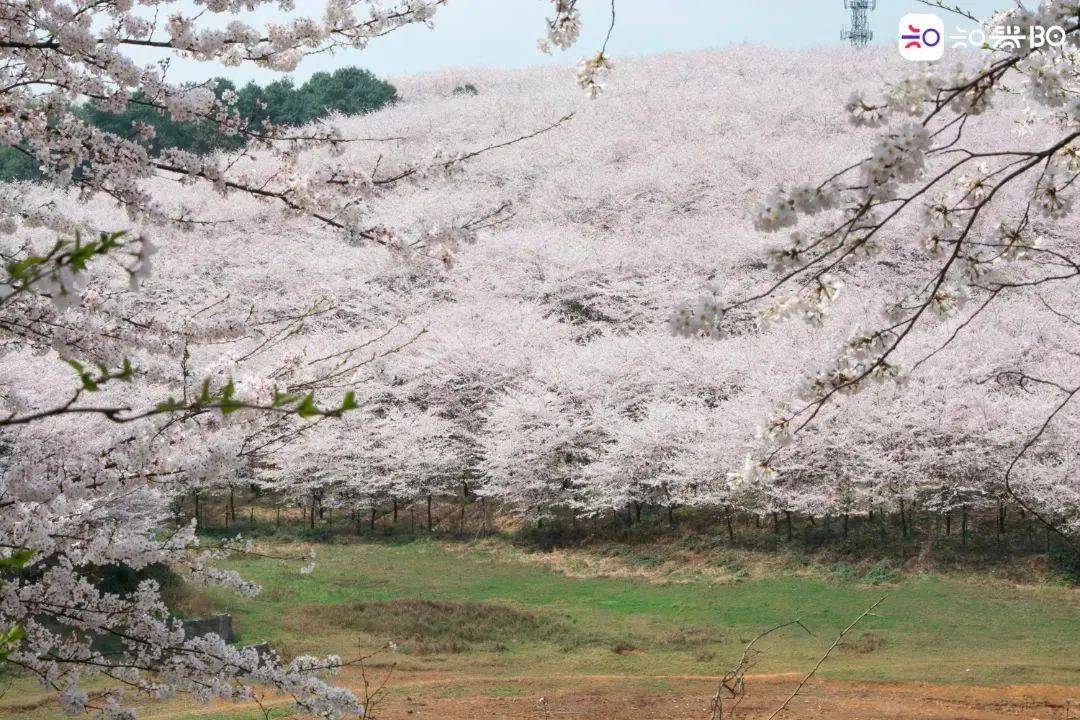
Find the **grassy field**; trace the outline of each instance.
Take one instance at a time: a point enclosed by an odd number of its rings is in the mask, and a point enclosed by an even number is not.
[[[265,587],[261,597],[250,601],[215,589],[188,599],[190,610],[232,612],[241,643],[268,641],[288,655],[338,653],[348,658],[395,642],[398,651],[379,654],[377,664],[395,663],[400,674],[433,672],[461,681],[425,691],[435,695],[466,691],[482,677],[485,694],[496,697],[523,693],[521,682],[530,678],[652,677],[650,691],[660,694],[678,692],[678,678],[720,674],[738,658],[746,641],[762,630],[798,616],[814,635],[792,628],[762,643],[757,673],[786,673],[809,669],[841,629],[876,599],[888,595],[876,615],[865,620],[821,670],[824,677],[864,681],[905,681],[989,685],[1032,682],[1080,685],[1080,591],[1060,584],[1019,585],[1002,579],[893,574],[879,567],[807,566],[722,555],[679,564],[641,550],[613,558],[586,552],[530,553],[498,541],[455,543],[420,540],[409,542],[326,544],[317,547],[318,564],[312,576],[299,575],[296,564],[262,558],[238,559],[227,564]],[[52,718],[52,711],[24,701],[37,693],[17,682],[0,702],[0,717]],[[267,549],[283,554],[300,549],[299,545],[268,544]]]

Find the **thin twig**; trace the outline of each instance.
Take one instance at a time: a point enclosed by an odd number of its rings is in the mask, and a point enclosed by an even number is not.
[[[815,674],[850,630],[851,630],[876,609],[888,596],[887,595],[880,598],[860,614],[854,621],[841,631],[827,651],[822,656],[815,665],[805,676],[787,699],[769,716],[768,720],[774,720],[794,699],[800,693],[807,683]]]

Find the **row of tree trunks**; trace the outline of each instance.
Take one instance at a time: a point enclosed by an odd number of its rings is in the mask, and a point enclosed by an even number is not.
[[[918,519],[929,517],[931,523],[927,530],[931,537],[953,537],[956,511],[937,514],[917,513],[917,505],[900,497],[895,507],[895,514],[887,512],[885,508],[870,508],[865,515],[867,522],[877,522],[882,542],[888,542],[888,526],[898,527],[904,541],[910,540],[918,530]],[[491,509],[484,499],[471,496],[468,483],[463,480],[456,508],[451,505],[441,520],[436,517],[434,495],[425,495],[424,526],[431,533],[444,521],[456,519],[457,532],[467,532],[469,506],[474,503],[480,507],[480,526],[487,531],[494,525]],[[633,500],[625,509],[626,522],[632,526],[642,523],[647,511],[659,527],[665,518],[669,526],[675,527],[675,505],[651,505]],[[400,523],[401,500],[392,497],[381,514],[377,505],[367,510],[367,529],[374,532],[380,517],[389,517],[395,527]],[[305,513],[308,527],[314,531],[319,522],[330,518],[332,510],[323,505],[321,493],[312,492]],[[782,518],[784,536],[789,543],[794,539],[796,512],[786,510],[771,512],[773,534],[780,536]],[[230,488],[225,499],[222,515],[225,528],[237,523],[239,515],[235,489]],[[721,511],[725,532],[730,543],[737,543],[738,513],[729,505]],[[1009,508],[1005,501],[1000,501],[995,512],[994,525],[997,535],[1004,540],[1009,531]],[[195,489],[191,494],[196,527],[201,530],[206,528],[206,504],[202,493]],[[971,514],[967,508],[959,508],[959,529],[961,546],[968,547],[971,537]],[[803,514],[804,523],[802,533],[810,543],[818,518]],[[841,537],[849,539],[851,531],[851,513],[842,513]],[[1020,531],[1026,533],[1028,547],[1035,544],[1034,528],[1028,522]],[[361,510],[349,514],[359,535],[362,531]],[[411,526],[415,529],[417,524],[412,502],[407,502]],[[821,516],[826,534],[830,535],[832,516]],[[755,529],[762,529],[762,516],[754,513],[752,517]],[[254,504],[249,504],[248,523],[255,526]],[[282,513],[280,506],[275,512],[275,525],[281,527]],[[1027,519],[1022,509],[1017,509],[1016,517],[1022,522]],[[578,528],[578,517],[572,513],[570,519],[573,527]],[[1053,545],[1051,536],[1046,538],[1047,549]],[[618,517],[613,509],[612,518]]]

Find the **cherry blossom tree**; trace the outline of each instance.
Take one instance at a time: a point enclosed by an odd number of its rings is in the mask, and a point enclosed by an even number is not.
[[[285,21],[259,27],[246,14],[263,6],[293,11],[292,2],[43,2],[0,4],[0,142],[37,164],[47,184],[10,183],[0,190],[3,272],[0,278],[0,439],[2,446],[0,545],[0,657],[57,691],[66,712],[99,711],[104,718],[133,717],[123,690],[158,699],[186,692],[201,700],[252,697],[257,686],[293,697],[300,711],[327,718],[364,715],[361,700],[323,679],[344,665],[339,657],[281,659],[253,648],[234,648],[215,635],[188,638],[149,578],[128,594],[108,593],[93,582],[93,568],[120,563],[136,570],[161,562],[180,570],[189,581],[228,586],[250,595],[259,588],[214,564],[232,551],[252,552],[242,537],[207,548],[195,536],[195,524],[172,524],[169,509],[178,497],[248,481],[255,473],[290,473],[295,482],[326,479],[336,455],[307,457],[286,451],[359,407],[357,384],[367,366],[405,344],[378,287],[363,305],[340,304],[332,292],[319,293],[279,265],[290,242],[325,242],[360,267],[380,264],[373,286],[393,276],[395,267],[439,269],[509,209],[504,203],[481,208],[471,217],[440,225],[418,217],[396,230],[373,219],[396,192],[435,181],[452,182],[470,159],[553,130],[568,119],[558,116],[486,145],[395,160],[381,157],[390,138],[346,135],[327,122],[300,128],[246,123],[235,108],[236,94],[201,84],[176,84],[169,80],[170,58],[290,71],[307,55],[367,46],[370,41],[408,25],[429,24],[443,0],[403,0],[392,5],[366,0],[328,0],[319,17],[291,15]],[[110,113],[141,105],[181,122],[208,122],[241,141],[241,150],[209,155],[154,149],[152,127],[137,123],[126,137],[87,125],[75,111],[81,102]],[[579,19],[573,3],[557,2],[547,36],[561,49],[573,44]],[[245,235],[224,237],[240,207],[259,215],[274,240],[255,247]],[[414,471],[436,483],[452,474],[443,446],[434,444]],[[380,148],[375,163],[345,164],[340,153],[358,145]],[[157,52],[160,62],[140,65],[137,52]],[[208,194],[220,198],[223,211],[206,213]],[[450,430],[437,426],[432,443],[448,440]],[[309,223],[306,237],[296,234],[294,222]],[[160,268],[153,263],[158,252],[171,262]],[[120,649],[102,652],[105,639]]]
[[[767,323],[796,316],[819,324],[845,284],[896,258],[903,268],[900,293],[884,305],[881,323],[848,337],[832,361],[805,381],[797,399],[765,421],[761,442],[734,483],[772,482],[781,450],[828,405],[877,383],[901,379],[929,363],[940,361],[958,335],[975,331],[983,318],[1009,300],[1022,303],[1029,313],[1049,312],[1075,324],[1072,288],[1080,274],[1072,205],[1073,184],[1079,173],[1080,104],[1076,57],[1080,35],[1080,6],[1073,0],[1046,0],[1033,10],[1018,7],[993,17],[987,25],[1017,26],[1029,41],[988,49],[956,69],[930,66],[889,87],[879,101],[855,93],[846,105],[855,125],[882,129],[870,154],[816,183],[781,187],[766,200],[755,220],[760,231],[773,232],[801,225],[787,242],[768,253],[778,274],[774,283],[738,299],[712,294],[678,307],[672,322],[678,334],[718,334],[730,313],[759,302],[767,303],[760,317]],[[1074,351],[1064,342],[1066,355],[1037,366],[1019,357],[996,374],[996,382],[1019,383],[1038,396],[1055,398],[1040,422],[1034,423],[1000,478],[1006,493],[1049,525],[1058,511],[1017,490],[1014,473],[1056,420],[1060,422],[1079,392]],[[1008,143],[980,132],[980,120],[1007,112],[1016,93],[1033,108],[1020,121],[1025,132]],[[938,348],[920,351],[915,339],[936,321],[962,318]],[[905,227],[915,215],[914,247],[898,248],[892,230]],[[1032,28],[1059,28],[1061,44],[1037,43]],[[1075,339],[1074,326],[1063,331]]]

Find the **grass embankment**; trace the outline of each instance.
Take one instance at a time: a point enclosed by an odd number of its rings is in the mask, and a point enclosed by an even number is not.
[[[293,565],[259,559],[241,559],[229,564],[265,587],[261,599],[245,600],[214,591],[215,606],[234,614],[241,641],[267,640],[291,654],[304,652],[354,654],[358,645],[370,649],[391,641],[399,645],[398,665],[529,675],[556,673],[715,674],[737,658],[743,644],[762,630],[799,616],[815,635],[792,631],[765,644],[758,672],[795,671],[809,667],[842,627],[882,594],[890,595],[875,617],[867,619],[823,672],[835,678],[994,683],[1019,682],[1080,682],[1080,595],[1073,589],[925,576],[900,577],[889,586],[865,584],[866,574],[776,568],[751,573],[724,562],[723,573],[709,574],[707,567],[674,582],[643,573],[636,577],[572,577],[491,547],[465,548],[420,541],[403,544],[362,544],[321,546],[313,576],[300,576]],[[441,602],[424,604],[395,602],[403,599]],[[499,605],[485,613],[476,603]]]
[[[348,658],[394,642],[399,650],[380,655],[375,662],[394,663],[403,675],[432,671],[461,682],[409,693],[471,692],[481,680],[487,694],[517,694],[522,679],[557,681],[582,676],[652,676],[655,693],[677,692],[679,676],[718,675],[738,658],[746,641],[764,629],[799,616],[813,635],[792,628],[762,643],[757,673],[805,671],[828,646],[842,627],[883,594],[889,596],[876,615],[865,620],[828,662],[821,675],[842,680],[996,684],[1038,682],[1080,685],[1080,592],[1061,584],[1021,585],[999,579],[921,575],[892,576],[875,566],[867,572],[846,566],[810,568],[733,556],[699,559],[680,568],[645,551],[611,559],[581,550],[556,554],[523,552],[496,541],[468,544],[417,541],[320,545],[315,573],[301,576],[296,564],[251,556],[226,563],[265,587],[261,597],[249,601],[215,589],[196,599],[199,609],[232,612],[240,643],[268,641],[287,655],[336,653]],[[14,699],[11,692],[0,703],[0,716],[9,717]],[[267,546],[278,553],[300,546]],[[18,717],[51,717],[44,711]]]

